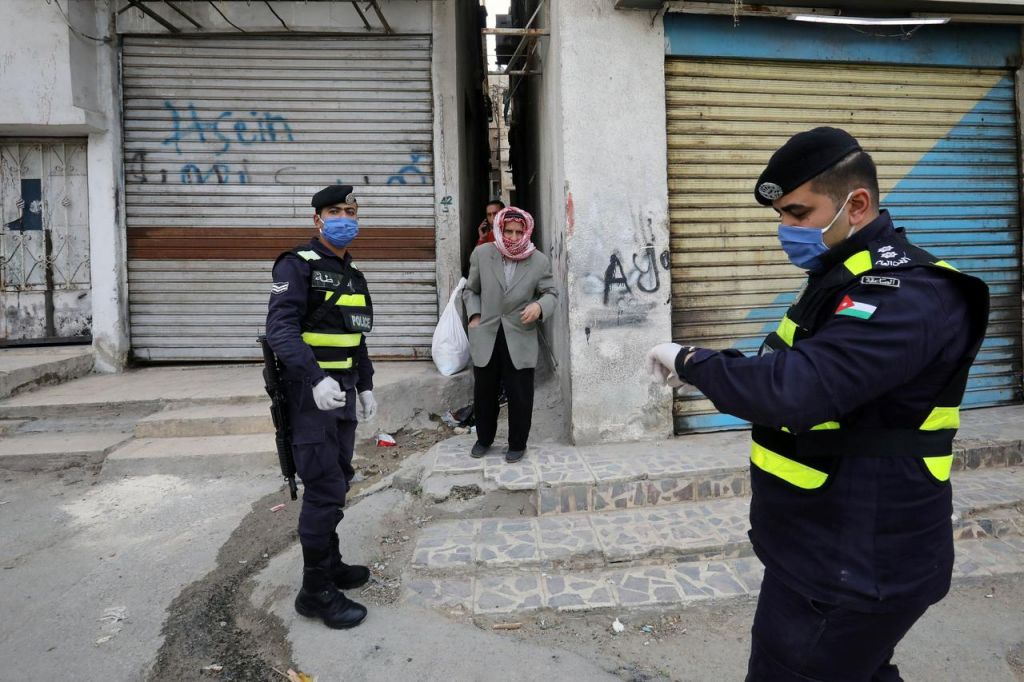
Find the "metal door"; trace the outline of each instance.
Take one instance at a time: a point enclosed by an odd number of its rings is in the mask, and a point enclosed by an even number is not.
[[[91,342],[90,262],[89,256],[88,189],[86,170],[86,142],[82,140],[43,140],[6,140],[0,143],[0,301],[4,313],[0,317],[0,344],[9,345],[48,342]]]

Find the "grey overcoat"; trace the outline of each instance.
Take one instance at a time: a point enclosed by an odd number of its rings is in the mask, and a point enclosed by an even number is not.
[[[493,243],[486,243],[475,248],[471,255],[469,277],[463,293],[463,299],[468,320],[478,313],[481,317],[479,326],[468,330],[472,358],[474,366],[483,367],[489,363],[494,347],[499,325],[503,328],[512,361],[517,369],[535,368],[538,361],[539,348],[537,330],[540,321],[524,325],[519,318],[523,310],[530,302],[538,302],[542,310],[542,320],[548,320],[554,312],[557,296],[549,258],[539,251],[534,251],[527,259],[517,262],[515,273],[510,286],[506,287],[502,255]]]

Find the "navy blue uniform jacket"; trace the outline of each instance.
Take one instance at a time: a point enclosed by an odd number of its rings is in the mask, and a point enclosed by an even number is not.
[[[302,321],[306,318],[309,296],[312,265],[295,254],[278,259],[273,270],[274,288],[269,301],[266,326],[268,342],[282,363],[286,380],[314,385],[329,374],[318,366],[311,348],[302,339]],[[364,335],[358,350],[357,372],[329,372],[346,391],[355,388],[358,392],[372,390],[374,369],[369,358]],[[346,267],[351,267],[352,257],[346,252],[344,259],[339,259],[315,237],[311,242],[312,248],[323,258],[329,258],[341,263]]]
[[[958,282],[929,267],[916,267],[891,273],[900,280],[898,288],[862,284],[859,279],[837,293],[834,303],[821,309],[825,319],[815,334],[787,351],[747,357],[735,350],[698,349],[684,367],[685,352],[677,360],[677,374],[703,392],[720,411],[761,425],[801,432],[825,421],[841,421],[844,426],[919,428],[940,392],[950,382],[970,344],[968,298]],[[825,491],[778,490],[759,495],[756,488],[751,503],[751,538],[760,560],[791,588],[813,599],[869,611],[895,610],[905,606],[934,603],[948,591],[953,558],[950,485],[929,477],[920,457],[852,457],[843,459]],[[898,238],[887,211],[825,255],[822,267],[809,276],[813,279],[876,239]],[[843,295],[878,307],[868,320],[834,313]],[[814,514],[800,514],[800,495],[829,495],[815,501]]]

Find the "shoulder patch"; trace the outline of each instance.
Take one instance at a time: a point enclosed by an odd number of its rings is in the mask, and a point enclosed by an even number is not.
[[[863,302],[858,302],[848,295],[843,297],[834,314],[864,319],[870,319],[877,309],[877,306]]]
[[[271,294],[275,295],[283,293],[287,291],[289,287],[289,282],[285,281],[286,282],[277,282],[273,283],[271,290]]]
[[[896,288],[900,288],[900,282],[899,278],[878,276],[866,275],[861,277],[860,282],[862,285]]]
[[[882,267],[898,267],[911,262],[905,251],[901,250],[897,251],[897,247],[890,245],[882,245],[877,250],[874,265]]]

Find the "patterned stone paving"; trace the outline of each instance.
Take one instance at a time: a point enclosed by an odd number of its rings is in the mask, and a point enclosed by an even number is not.
[[[678,606],[697,601],[757,595],[764,569],[755,557],[715,561],[704,561],[575,572],[527,573],[499,576],[490,575],[468,576],[463,580],[418,578],[405,581],[403,599],[408,602],[446,610],[458,609],[476,614],[505,614],[543,609],[566,611],[627,607],[645,608]],[[1024,537],[1011,537],[1006,539],[966,540],[957,543],[954,579],[984,577],[1024,572]]]
[[[459,436],[439,443],[435,448],[431,474],[447,475],[476,473],[498,488],[513,491],[532,491],[538,514],[542,516],[592,511],[620,510],[749,495],[749,474],[744,435],[733,434],[721,447],[711,447],[705,435],[659,443],[580,448],[548,443],[532,444],[525,459],[515,464],[505,464],[499,447],[482,459],[472,459],[468,454],[475,437],[470,435]],[[973,441],[972,449],[958,458],[954,480],[959,500],[967,507],[975,506],[973,497],[980,495],[988,499],[1000,488],[1007,504],[1019,499],[1024,480],[1017,470],[1004,468],[1020,460],[1024,447],[1009,447],[1018,442],[995,444]],[[973,481],[962,476],[965,471],[978,478]],[[623,447],[630,447],[627,457]]]
[[[424,571],[447,571],[454,568],[493,567],[572,567],[603,566],[655,557],[675,559],[721,556],[723,552],[747,545],[749,503],[746,498],[731,498],[706,503],[622,510],[603,513],[497,519],[440,521],[425,528],[413,552],[413,566]]]
[[[442,521],[426,527],[414,550],[413,566],[426,571],[445,571],[456,568],[473,570],[477,567],[559,567],[576,568],[602,566],[659,558],[672,560],[711,559],[741,556],[750,552],[747,536],[749,507],[748,497],[725,497],[707,501],[639,507],[628,501],[597,513],[581,513],[511,519],[458,520]],[[1024,535],[1024,518],[1013,507],[1024,504],[1024,471],[1003,469],[954,474],[954,528],[957,539],[1015,536]]]
[[[435,445],[430,473],[444,475],[478,474],[493,487],[534,491],[538,516],[509,519],[472,519],[441,521],[422,529],[403,588],[405,600],[425,606],[481,614],[507,614],[545,609],[564,611],[605,608],[673,606],[701,600],[757,594],[764,569],[751,552],[747,538],[749,481],[745,433],[697,435],[658,443],[582,447],[548,444],[531,445],[524,461],[505,465],[499,448],[481,459],[468,457],[474,435],[456,437]],[[957,550],[954,577],[983,577],[1024,571],[1024,479],[1024,444],[1019,434],[1022,409],[967,411],[954,467],[954,534]]]

